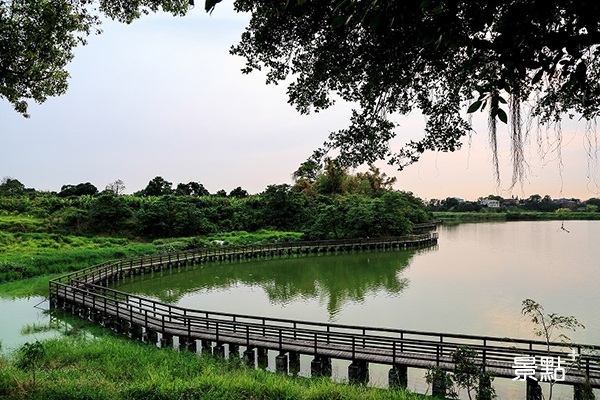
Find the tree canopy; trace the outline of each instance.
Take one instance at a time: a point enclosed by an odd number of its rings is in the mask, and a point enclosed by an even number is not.
[[[100,16],[104,15],[122,22],[128,23],[144,14],[161,9],[176,15],[185,15],[191,3],[187,0],[144,0],[130,1],[106,0],[0,0],[0,97],[11,103],[17,112],[28,117],[28,100],[43,103],[47,98],[64,94],[68,86],[67,80],[69,76],[66,66],[73,59],[75,46],[86,43],[86,37],[93,32],[100,33]]]
[[[509,123],[513,145],[514,181],[522,179],[524,154],[522,148],[526,133],[523,127],[522,104],[528,103],[531,113],[542,125],[560,121],[565,114],[577,113],[589,121],[597,117],[600,103],[600,62],[600,5],[597,1],[533,0],[490,0],[475,2],[460,0],[427,0],[415,2],[367,0],[339,0],[327,2],[238,0],[234,3],[237,10],[252,13],[252,18],[239,44],[231,52],[247,59],[245,73],[265,68],[269,84],[293,78],[288,87],[289,101],[302,113],[322,110],[333,105],[337,97],[359,105],[352,113],[350,127],[330,134],[329,139],[312,159],[317,159],[331,149],[340,151],[338,159],[343,165],[354,166],[383,159],[401,168],[416,161],[425,150],[452,151],[461,147],[461,139],[472,130],[468,114],[481,110],[488,111],[492,150],[496,154],[496,122]],[[408,142],[399,152],[391,148],[390,141],[397,133],[393,115],[405,114],[418,109],[427,119],[422,140]]]
[[[589,121],[597,118],[600,108],[600,3],[594,0],[488,0],[477,2],[462,0],[427,0],[412,2],[389,0],[335,0],[331,1],[285,0],[234,0],[236,11],[251,13],[251,20],[239,43],[230,52],[246,59],[245,73],[264,68],[269,84],[291,79],[288,88],[289,101],[302,113],[326,109],[340,99],[357,104],[347,128],[331,133],[324,145],[313,154],[312,160],[320,163],[331,149],[339,152],[338,161],[343,168],[384,160],[400,169],[418,160],[424,151],[453,151],[461,147],[463,137],[472,131],[469,114],[484,110],[488,115],[491,146],[497,173],[497,121],[508,123],[513,146],[513,183],[523,178],[523,144],[527,137],[526,111],[541,124],[552,124],[576,114]],[[133,2],[101,0],[97,3],[87,0],[13,0],[0,2],[0,96],[12,103],[18,112],[26,114],[28,98],[39,102],[66,91],[66,64],[73,56],[72,50],[87,34],[98,26],[99,14],[128,23],[147,12],[162,9],[175,15],[184,15],[193,1],[171,0],[140,0]],[[402,149],[393,149],[389,142],[398,134],[394,115],[403,115],[417,110],[427,117],[424,134],[420,140],[410,141]],[[205,9],[210,12],[220,0],[205,0]]]
[[[27,116],[28,100],[33,100],[39,103],[44,102],[48,97],[61,95],[66,91],[68,74],[65,67],[72,60],[74,48],[81,43],[85,43],[85,37],[99,22],[98,17],[89,13],[85,6],[86,1],[81,2],[65,0],[1,0],[0,5],[0,98],[4,98],[12,104],[17,112]]]

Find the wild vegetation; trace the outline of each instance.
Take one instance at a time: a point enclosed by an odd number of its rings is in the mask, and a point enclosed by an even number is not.
[[[352,175],[332,162],[312,169],[312,179],[300,177],[295,185],[270,185],[260,194],[250,195],[239,186],[228,194],[223,190],[211,195],[198,181],[179,185],[173,190],[173,184],[160,177],[153,178],[144,189],[132,195],[123,195],[124,183],[118,179],[101,192],[89,182],[73,185],[64,185],[59,193],[40,192],[27,188],[15,178],[5,178],[0,185],[0,282],[42,275],[75,270],[111,259],[131,257],[211,246],[337,238],[371,237],[411,233],[414,224],[424,222],[430,219],[423,202],[408,192],[392,191],[392,180],[373,167],[369,172]]]
[[[410,232],[414,223],[425,222],[430,218],[422,201],[410,193],[392,191],[393,181],[373,168],[367,173],[352,175],[331,163],[327,170],[318,171],[313,180],[304,180],[294,185],[270,185],[260,194],[250,195],[240,187],[228,193],[223,190],[211,195],[200,183],[179,184],[175,187],[159,176],[151,180],[146,188],[132,195],[123,195],[124,183],[116,180],[101,192],[89,182],[73,185],[64,185],[58,193],[40,192],[27,188],[16,179],[6,178],[0,184],[0,282],[13,280],[2,284],[2,296],[46,294],[49,275],[78,269],[111,259],[182,250],[198,247],[315,239],[405,234]],[[424,396],[404,392],[334,384],[328,379],[295,379],[242,367],[239,361],[227,361],[164,350],[109,336],[101,336],[96,339],[71,337],[77,331],[68,331],[69,336],[40,343],[29,343],[10,357],[0,358],[0,398],[232,398],[294,398],[418,399]],[[56,326],[31,325],[24,328],[23,334],[56,329]],[[21,278],[47,275],[32,279]]]
[[[190,352],[156,348],[110,335],[106,335],[91,339],[75,335],[46,341],[29,344],[12,357],[0,357],[0,397],[7,399],[181,399],[193,398],[214,399],[381,399],[421,399],[427,397],[402,390],[390,390],[371,388],[360,385],[342,385],[334,383],[328,378],[294,378],[261,370],[247,369],[238,358],[227,360],[205,356],[199,357]]]

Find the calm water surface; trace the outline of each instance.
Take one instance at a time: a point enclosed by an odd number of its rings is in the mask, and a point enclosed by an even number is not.
[[[598,242],[600,235],[600,221],[566,221],[565,227],[570,233],[560,230],[561,223],[552,221],[465,224],[439,227],[440,243],[434,247],[412,251],[361,252],[343,254],[274,259],[264,261],[214,264],[133,278],[118,285],[119,289],[186,307],[241,313],[418,330],[530,338],[532,327],[520,313],[522,299],[531,298],[544,305],[546,311],[564,315],[575,315],[587,328],[571,334],[573,341],[600,344],[600,253]]]
[[[418,330],[529,338],[533,338],[531,325],[520,313],[522,300],[531,298],[543,305],[547,312],[574,316],[587,327],[569,334],[573,341],[600,345],[600,253],[598,242],[600,235],[600,221],[566,221],[562,230],[560,221],[520,221],[516,222],[481,223],[441,226],[439,244],[434,247],[413,251],[359,252],[347,254],[275,259],[259,262],[238,262],[207,265],[149,276],[135,277],[118,285],[119,289],[191,308],[317,321]],[[524,387],[519,383],[503,379],[496,385],[502,398],[520,398],[524,396]],[[387,367],[375,367],[371,369],[372,382],[377,385],[387,381]],[[421,379],[422,371],[410,370],[411,386],[422,392],[427,388]],[[572,389],[562,385],[553,398],[571,397]],[[335,365],[340,379],[344,379],[347,362],[340,362]]]

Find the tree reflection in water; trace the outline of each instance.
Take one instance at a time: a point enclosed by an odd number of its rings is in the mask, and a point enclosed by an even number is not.
[[[416,254],[435,249],[431,248],[411,250],[367,251],[337,254],[317,255],[283,258],[212,263],[198,266],[170,270],[123,280],[116,285],[119,290],[147,297],[154,298],[166,303],[177,304],[185,296],[204,293],[216,290],[234,290],[239,285],[253,286],[262,288],[272,304],[286,305],[303,299],[317,299],[322,303],[326,302],[329,317],[334,318],[345,304],[352,302],[362,302],[369,293],[383,290],[389,295],[398,295],[409,286],[409,280],[403,276],[411,258]]]

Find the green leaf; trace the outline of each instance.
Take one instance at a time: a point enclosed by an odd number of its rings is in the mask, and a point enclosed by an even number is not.
[[[507,124],[508,119],[506,114],[505,111],[499,108],[497,111],[497,115],[500,120],[504,123]]]
[[[443,36],[441,33],[435,45],[436,49],[439,48],[440,45],[442,41],[443,37]]]
[[[471,104],[471,105],[467,111],[467,113],[473,113],[477,111],[481,106],[482,105],[482,101],[476,101],[475,103]]]
[[[333,28],[336,28],[340,27],[346,23],[347,17],[345,16],[338,16],[333,20],[332,25]]]
[[[380,23],[383,17],[383,13],[382,12],[378,12],[375,16],[376,17],[372,18],[369,24],[370,27],[372,28],[376,28]]]

